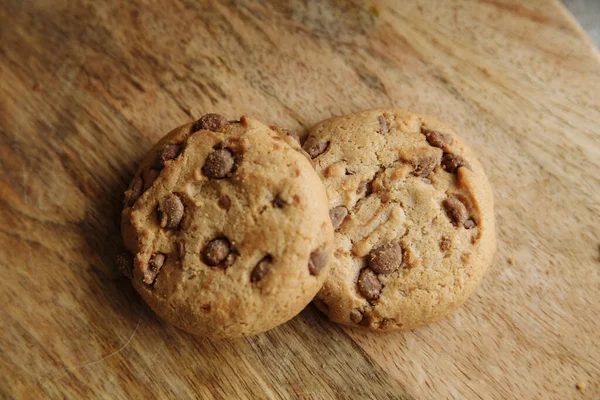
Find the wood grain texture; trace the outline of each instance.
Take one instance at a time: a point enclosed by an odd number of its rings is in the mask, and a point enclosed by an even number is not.
[[[0,397],[137,398],[155,396],[177,398],[557,398],[599,398],[600,389],[600,57],[567,12],[555,0],[459,0],[381,1],[376,5],[332,0],[278,2],[165,0],[127,1],[7,0],[0,9],[0,265],[3,277],[0,292]],[[435,115],[457,130],[478,153],[495,189],[499,252],[479,290],[458,312],[438,323],[408,333],[374,334],[339,327],[327,321],[311,306],[291,322],[252,338],[216,342],[190,336],[159,321],[114,270],[114,258],[120,250],[119,217],[122,194],[135,168],[151,144],[170,129],[214,110],[234,118],[244,114],[302,131],[322,119],[367,108],[394,106]]]

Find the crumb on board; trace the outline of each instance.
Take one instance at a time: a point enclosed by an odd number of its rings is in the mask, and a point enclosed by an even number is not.
[[[576,389],[580,392],[583,392],[585,389],[585,383],[578,383],[575,385]]]
[[[510,265],[514,265],[516,261],[513,257],[509,257],[507,260]]]

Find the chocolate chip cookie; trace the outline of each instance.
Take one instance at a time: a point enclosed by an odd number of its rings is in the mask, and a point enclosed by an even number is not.
[[[150,152],[126,191],[122,221],[123,240],[131,255],[119,257],[119,266],[132,280],[134,287],[157,314],[173,325],[191,333],[217,338],[251,335],[275,327],[296,315],[313,299],[326,278],[333,245],[333,230],[329,217],[325,190],[311,164],[303,154],[289,145],[282,135],[253,119],[242,117],[240,121],[229,121],[220,115],[208,114],[198,121],[175,129],[162,139]]]
[[[303,147],[310,156],[327,189],[331,220],[335,230],[335,247],[330,275],[314,302],[333,322],[379,330],[405,330],[438,320],[461,305],[475,289],[491,262],[495,249],[495,228],[492,191],[481,166],[471,151],[454,132],[432,117],[416,115],[400,110],[371,110],[323,121],[312,129]]]

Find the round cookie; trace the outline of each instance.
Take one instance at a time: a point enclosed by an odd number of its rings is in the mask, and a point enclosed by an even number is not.
[[[311,164],[301,152],[294,150],[280,135],[259,122],[245,117],[238,121],[230,122],[220,115],[209,114],[196,121],[173,130],[151,150],[126,191],[121,225],[125,246],[135,257],[120,256],[119,265],[132,280],[134,287],[157,314],[170,323],[190,333],[217,338],[251,335],[273,328],[298,314],[313,298],[326,278],[333,245],[333,231],[329,218],[325,190]]]
[[[481,166],[471,151],[454,132],[432,117],[416,115],[400,110],[370,110],[324,121],[313,127],[303,147],[312,158],[315,166],[327,189],[331,218],[335,231],[335,248],[329,277],[314,302],[334,322],[386,331],[409,329],[438,320],[461,305],[475,289],[492,260],[496,248],[492,190]]]

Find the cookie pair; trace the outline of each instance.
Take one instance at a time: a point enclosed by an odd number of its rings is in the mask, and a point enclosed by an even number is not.
[[[408,329],[436,320],[459,306],[472,293],[490,262],[495,248],[492,192],[478,161],[454,133],[435,120],[398,110],[372,110],[324,121],[313,128],[301,149],[298,139],[284,129],[266,126],[247,117],[233,122],[213,113],[171,132],[152,149],[127,190],[121,224],[126,247],[135,257],[122,256],[120,264],[138,292],[158,315],[179,328],[200,335],[218,338],[250,335],[273,328],[296,315],[312,300],[334,322],[380,330]]]

